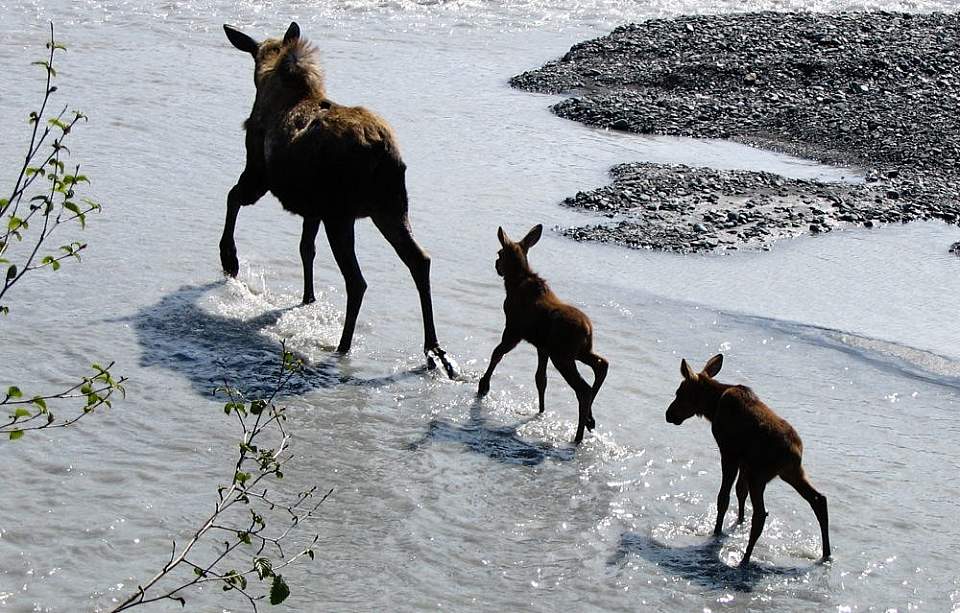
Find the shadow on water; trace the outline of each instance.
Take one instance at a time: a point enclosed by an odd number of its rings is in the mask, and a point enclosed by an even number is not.
[[[517,435],[517,429],[540,416],[537,415],[527,418],[513,425],[491,425],[482,415],[480,399],[474,399],[470,409],[469,421],[461,424],[445,420],[432,420],[425,435],[419,440],[410,445],[410,449],[417,449],[431,442],[453,442],[462,444],[471,451],[503,463],[532,466],[540,464],[547,460],[568,461],[574,458],[574,448],[557,448],[545,443],[532,443],[524,440]]]
[[[197,286],[188,285],[164,296],[158,303],[143,308],[130,318],[142,349],[141,365],[162,367],[187,378],[199,395],[209,394],[225,382],[252,397],[268,394],[274,390],[281,357],[281,344],[263,334],[263,329],[276,323],[284,313],[297,307],[276,308],[251,319],[230,318],[201,309],[200,301],[211,289],[224,284],[219,281]],[[331,354],[318,362],[305,362],[303,371],[294,377],[285,388],[284,395],[299,395],[315,389],[344,385],[378,386],[423,373],[426,367],[378,378],[362,379],[346,373],[343,358]]]
[[[672,547],[658,541],[652,537],[633,532],[625,532],[621,536],[618,548],[608,561],[608,565],[622,565],[628,556],[637,555],[651,562],[667,572],[711,589],[751,592],[760,580],[769,577],[797,578],[806,574],[807,569],[794,567],[778,567],[752,563],[746,568],[731,567],[721,561],[719,555],[723,543],[723,539],[712,537],[702,543],[680,547]]]

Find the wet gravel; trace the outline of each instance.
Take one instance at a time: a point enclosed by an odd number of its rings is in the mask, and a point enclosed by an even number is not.
[[[765,173],[735,172],[651,164],[622,165],[613,169],[614,184],[566,199],[569,205],[595,210],[613,221],[566,231],[576,239],[620,242],[629,246],[685,252],[750,247],[764,248],[782,236],[827,232],[844,226],[931,219],[960,224],[960,17],[956,14],[914,14],[882,12],[829,14],[764,12],[729,15],[691,16],[626,25],[603,37],[574,45],[564,57],[511,79],[513,86],[533,91],[574,95],[551,108],[557,115],[595,126],[638,133],[732,139],[821,161],[867,168],[867,182],[863,186],[791,180]]]

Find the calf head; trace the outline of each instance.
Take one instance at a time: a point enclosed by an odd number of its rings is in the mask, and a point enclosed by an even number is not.
[[[714,401],[706,383],[719,372],[722,366],[723,358],[722,354],[718,354],[710,358],[700,373],[694,372],[685,359],[681,361],[681,373],[683,378],[676,392],[675,398],[666,411],[666,421],[673,424],[680,425],[687,419],[698,414],[702,415],[708,408],[707,404]]]
[[[498,274],[503,277],[515,277],[524,272],[529,270],[529,264],[527,258],[527,254],[530,248],[538,242],[542,234],[542,224],[538,224],[531,229],[524,238],[517,242],[512,241],[506,234],[502,227],[498,228],[498,238],[502,246],[498,253],[495,267]]]

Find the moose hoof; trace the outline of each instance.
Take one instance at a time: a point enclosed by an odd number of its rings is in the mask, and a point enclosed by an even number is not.
[[[586,423],[586,429],[591,432],[595,429],[595,420],[591,417]]]
[[[313,303],[317,301],[316,300],[315,296],[311,295],[304,295],[302,301],[302,305],[308,305]]]
[[[224,248],[222,247],[220,251],[220,256],[223,272],[230,277],[236,277],[239,272],[239,264],[235,248]]]
[[[460,371],[458,364],[439,346],[425,351],[428,369],[432,370],[437,368],[438,364],[442,366],[445,372],[450,379],[455,379],[459,377]]]
[[[487,395],[490,389],[490,385],[489,380],[481,379],[478,386],[477,397],[481,398]]]

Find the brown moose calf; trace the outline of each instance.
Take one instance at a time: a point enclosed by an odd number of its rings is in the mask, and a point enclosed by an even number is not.
[[[496,263],[496,270],[504,280],[506,295],[503,307],[507,319],[501,342],[494,350],[487,370],[479,382],[478,397],[488,394],[491,377],[500,360],[523,339],[538,348],[538,366],[535,378],[539,399],[539,413],[544,412],[544,397],[546,386],[546,368],[548,358],[576,393],[579,405],[579,416],[575,443],[581,443],[585,427],[591,431],[595,426],[592,410],[593,401],[607,374],[608,362],[592,351],[592,326],[589,318],[578,309],[561,301],[550,289],[544,279],[532,271],[527,260],[527,252],[541,237],[543,225],[537,225],[519,242],[512,242],[501,228],[497,229],[501,246]],[[586,363],[594,372],[593,388],[579,375],[575,361]]]
[[[682,381],[666,413],[666,421],[679,425],[693,415],[705,416],[712,424],[712,431],[721,453],[722,481],[717,500],[718,513],[714,533],[719,537],[728,506],[730,491],[736,478],[739,509],[738,522],[743,521],[745,499],[748,489],[753,509],[750,537],[740,566],[748,564],[757,540],[762,532],[767,514],[765,510],[763,496],[766,486],[776,475],[792,486],[811,506],[820,525],[824,561],[830,557],[827,500],[809,482],[801,465],[803,447],[800,437],[791,425],[772,411],[746,386],[721,384],[713,378],[721,369],[723,356],[719,353],[708,361],[701,373],[695,373],[684,359],[681,363]]]

